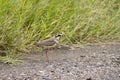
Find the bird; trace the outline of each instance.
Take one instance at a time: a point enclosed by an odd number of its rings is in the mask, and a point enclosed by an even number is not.
[[[47,62],[49,62],[48,55],[48,49],[56,46],[57,45],[58,45],[60,38],[63,34],[56,34],[56,35],[52,37],[39,42],[37,42],[34,44],[35,46],[43,48],[44,51],[45,49],[46,57]]]

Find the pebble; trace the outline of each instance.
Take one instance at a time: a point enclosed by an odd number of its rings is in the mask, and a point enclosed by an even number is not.
[[[0,69],[1,74],[0,75],[0,80],[19,80],[120,80],[120,69],[119,65],[113,66],[116,64],[118,64],[114,61],[111,60],[119,60],[119,56],[118,59],[115,53],[114,56],[112,52],[111,55],[110,52],[109,51],[105,49],[105,52],[104,50],[102,54],[101,51],[99,51],[100,53],[95,52],[95,53],[90,52],[90,55],[82,55],[78,58],[74,58],[74,59],[69,58],[61,60],[57,60],[51,61],[50,62],[48,65],[44,65],[44,61],[42,64],[42,61],[38,63],[28,63],[29,65],[18,67],[13,67],[15,68],[10,67],[10,68],[8,67],[4,69]],[[105,53],[109,53],[109,54],[103,54]],[[13,75],[14,77],[14,78],[12,77]],[[33,68],[30,68],[31,67]]]

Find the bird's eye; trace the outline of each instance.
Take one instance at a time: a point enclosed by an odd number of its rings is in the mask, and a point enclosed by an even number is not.
[[[57,35],[55,36],[57,37],[62,36],[59,34]]]

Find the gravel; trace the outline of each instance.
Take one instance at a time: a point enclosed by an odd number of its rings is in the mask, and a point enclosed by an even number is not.
[[[97,45],[93,45],[85,46],[81,48],[76,48],[73,50],[63,49],[51,50],[47,53],[49,53],[49,63],[45,62],[45,55],[41,55],[41,52],[34,53],[30,53],[27,55],[23,57],[25,63],[20,65],[14,65],[0,64],[0,80],[120,80],[120,44],[113,44],[111,45],[103,45],[105,46]]]

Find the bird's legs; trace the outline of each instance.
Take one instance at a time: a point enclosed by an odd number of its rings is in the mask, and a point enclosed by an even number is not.
[[[48,49],[45,49],[46,53],[46,61],[49,62],[48,57]]]

